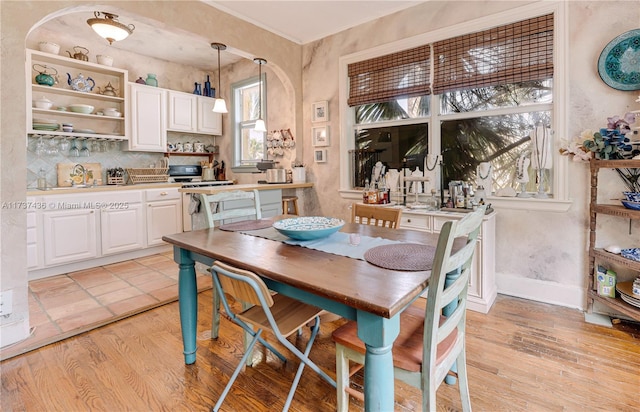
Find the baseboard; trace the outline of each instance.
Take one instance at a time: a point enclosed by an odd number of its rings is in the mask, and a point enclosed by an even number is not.
[[[0,325],[0,349],[7,346],[21,341],[29,337],[29,319],[21,319],[14,322]]]
[[[568,285],[563,285],[558,283],[501,273],[496,273],[496,281],[498,289],[498,293],[540,302],[552,304],[575,309],[584,310],[586,299],[584,288],[578,286]]]

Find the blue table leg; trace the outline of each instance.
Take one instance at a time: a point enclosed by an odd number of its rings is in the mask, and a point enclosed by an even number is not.
[[[459,270],[448,273],[445,278],[445,289],[457,280],[461,274]],[[458,303],[453,302],[448,305],[444,307],[442,311],[442,315],[446,317],[447,316],[451,315],[456,308]],[[452,385],[456,383],[456,378],[452,376],[447,375],[444,380],[446,384]],[[457,372],[457,366],[458,365],[454,364],[451,369],[452,372]]]
[[[183,341],[185,361],[186,365],[195,363],[196,357],[197,306],[197,288],[195,268],[195,262],[189,255],[188,251],[174,246],[174,260],[179,264],[179,304],[181,328]]]
[[[364,376],[365,412],[389,412],[394,410],[394,381],[392,347],[394,341],[399,333],[399,314],[392,319],[381,318],[365,312],[357,312],[358,336],[364,342],[366,347]]]

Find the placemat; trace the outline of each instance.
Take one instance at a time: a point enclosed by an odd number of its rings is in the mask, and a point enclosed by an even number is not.
[[[273,221],[269,219],[260,219],[258,220],[248,220],[226,224],[220,225],[219,228],[220,230],[231,231],[247,231],[263,229],[267,228],[272,226]]]
[[[364,257],[366,261],[372,264],[386,269],[408,271],[422,271],[431,270],[436,248],[428,245],[409,243],[404,243],[400,244],[384,245],[371,248],[365,252]]]

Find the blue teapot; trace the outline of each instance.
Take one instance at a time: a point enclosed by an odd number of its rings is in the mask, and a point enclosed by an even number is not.
[[[85,78],[80,72],[77,77],[72,79],[70,74],[67,72],[68,80],[68,85],[70,85],[73,90],[81,92],[87,92],[92,91],[95,86],[95,81],[90,77]]]
[[[45,65],[39,64],[35,64],[32,66],[35,71],[39,73],[35,78],[36,83],[40,85],[52,86],[58,82],[57,77],[58,73],[56,69]],[[54,72],[53,75],[47,73],[48,69]]]

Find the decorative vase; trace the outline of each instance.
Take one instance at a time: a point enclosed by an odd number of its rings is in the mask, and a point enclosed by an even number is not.
[[[210,97],[211,91],[210,77],[211,76],[207,75],[207,78],[204,84],[204,89],[202,94],[205,96]]]
[[[295,183],[305,183],[306,181],[306,168],[304,167],[293,167],[292,170],[292,182]]]
[[[195,88],[194,89],[193,94],[199,95],[203,95],[202,94],[201,84],[200,84],[196,82],[195,84]],[[205,89],[206,91],[206,88]]]
[[[146,84],[145,80],[141,77],[140,77],[134,82],[139,84],[143,84],[147,85]]]
[[[146,84],[151,86],[158,87],[158,82],[155,74],[153,74],[149,73],[146,80],[145,81]]]

